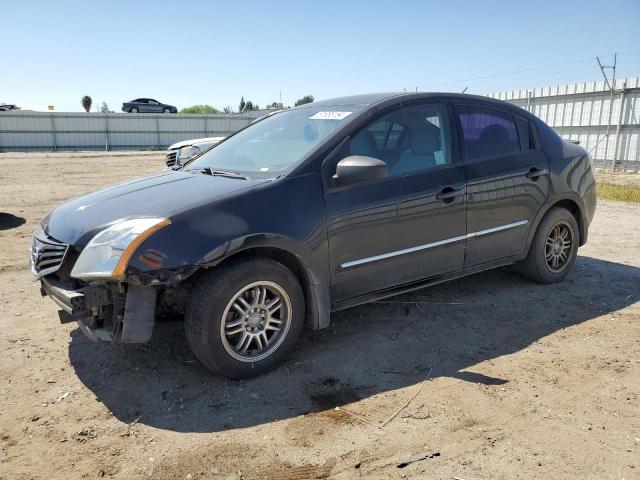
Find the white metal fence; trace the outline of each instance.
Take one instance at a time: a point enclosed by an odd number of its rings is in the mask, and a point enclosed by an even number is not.
[[[563,85],[507,92],[495,93],[488,96],[513,103],[529,111],[539,117],[566,139],[578,140],[583,147],[590,151],[596,167],[610,169],[614,168],[621,171],[640,172],[640,77],[617,80],[611,91],[604,81]]]
[[[19,112],[0,112],[0,151],[12,151],[109,150],[162,149],[175,142],[192,138],[226,136],[244,127],[256,118],[256,114],[238,115],[128,114],[74,113],[43,113]]]
[[[191,138],[228,135],[247,125],[261,113],[242,115],[197,115],[63,113],[0,112],[0,151],[59,150],[110,150],[164,148],[174,142]],[[640,77],[616,80],[613,91],[603,81],[545,87],[525,90],[495,93],[489,95],[521,106],[539,117],[557,131],[562,137],[579,141],[592,155],[596,167],[636,172],[640,172]]]

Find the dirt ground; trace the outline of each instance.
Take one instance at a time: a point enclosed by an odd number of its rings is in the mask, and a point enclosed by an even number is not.
[[[160,322],[149,345],[115,346],[87,341],[73,324],[59,325],[54,302],[42,298],[26,267],[29,235],[49,209],[62,201],[104,185],[162,168],[161,154],[0,154],[0,301],[0,479],[105,478],[124,479],[349,479],[353,478],[486,479],[640,479],[640,205],[600,201],[588,242],[565,282],[552,287],[529,283],[508,267],[334,314],[331,328],[318,332],[306,332],[293,356],[276,371],[249,381],[228,381],[212,375],[198,363],[188,349],[180,320]]]

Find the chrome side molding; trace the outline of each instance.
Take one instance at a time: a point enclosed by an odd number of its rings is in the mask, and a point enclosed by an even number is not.
[[[364,264],[415,252],[453,243],[472,238],[526,225],[529,220],[522,220],[520,221],[483,230],[430,243],[395,251],[364,258],[346,262],[340,265],[341,270]]]

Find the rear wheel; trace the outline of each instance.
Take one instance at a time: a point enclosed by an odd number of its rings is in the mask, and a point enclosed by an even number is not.
[[[545,216],[538,227],[527,257],[519,266],[521,273],[526,277],[539,283],[555,283],[563,280],[575,262],[579,241],[579,234],[578,225],[575,218],[568,210],[558,207],[553,207]]]
[[[199,281],[189,300],[185,315],[185,326],[188,343],[198,359],[214,372],[230,378],[246,378],[261,374],[277,365],[293,348],[303,328],[305,307],[302,290],[294,274],[280,263],[264,258],[253,258],[234,262],[207,272]]]
[[[139,109],[135,107],[134,107],[130,109],[130,113],[139,113]]]

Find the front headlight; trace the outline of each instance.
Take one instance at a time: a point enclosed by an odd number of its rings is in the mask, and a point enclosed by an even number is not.
[[[121,221],[102,231],[93,237],[80,254],[71,272],[72,277],[85,280],[96,279],[120,279],[124,277],[124,273],[131,257],[140,244],[153,233],[171,223],[169,219],[161,218],[140,218]]]
[[[181,148],[179,157],[181,161],[186,161],[190,159],[201,151],[199,147],[193,145],[191,146],[186,146]]]

